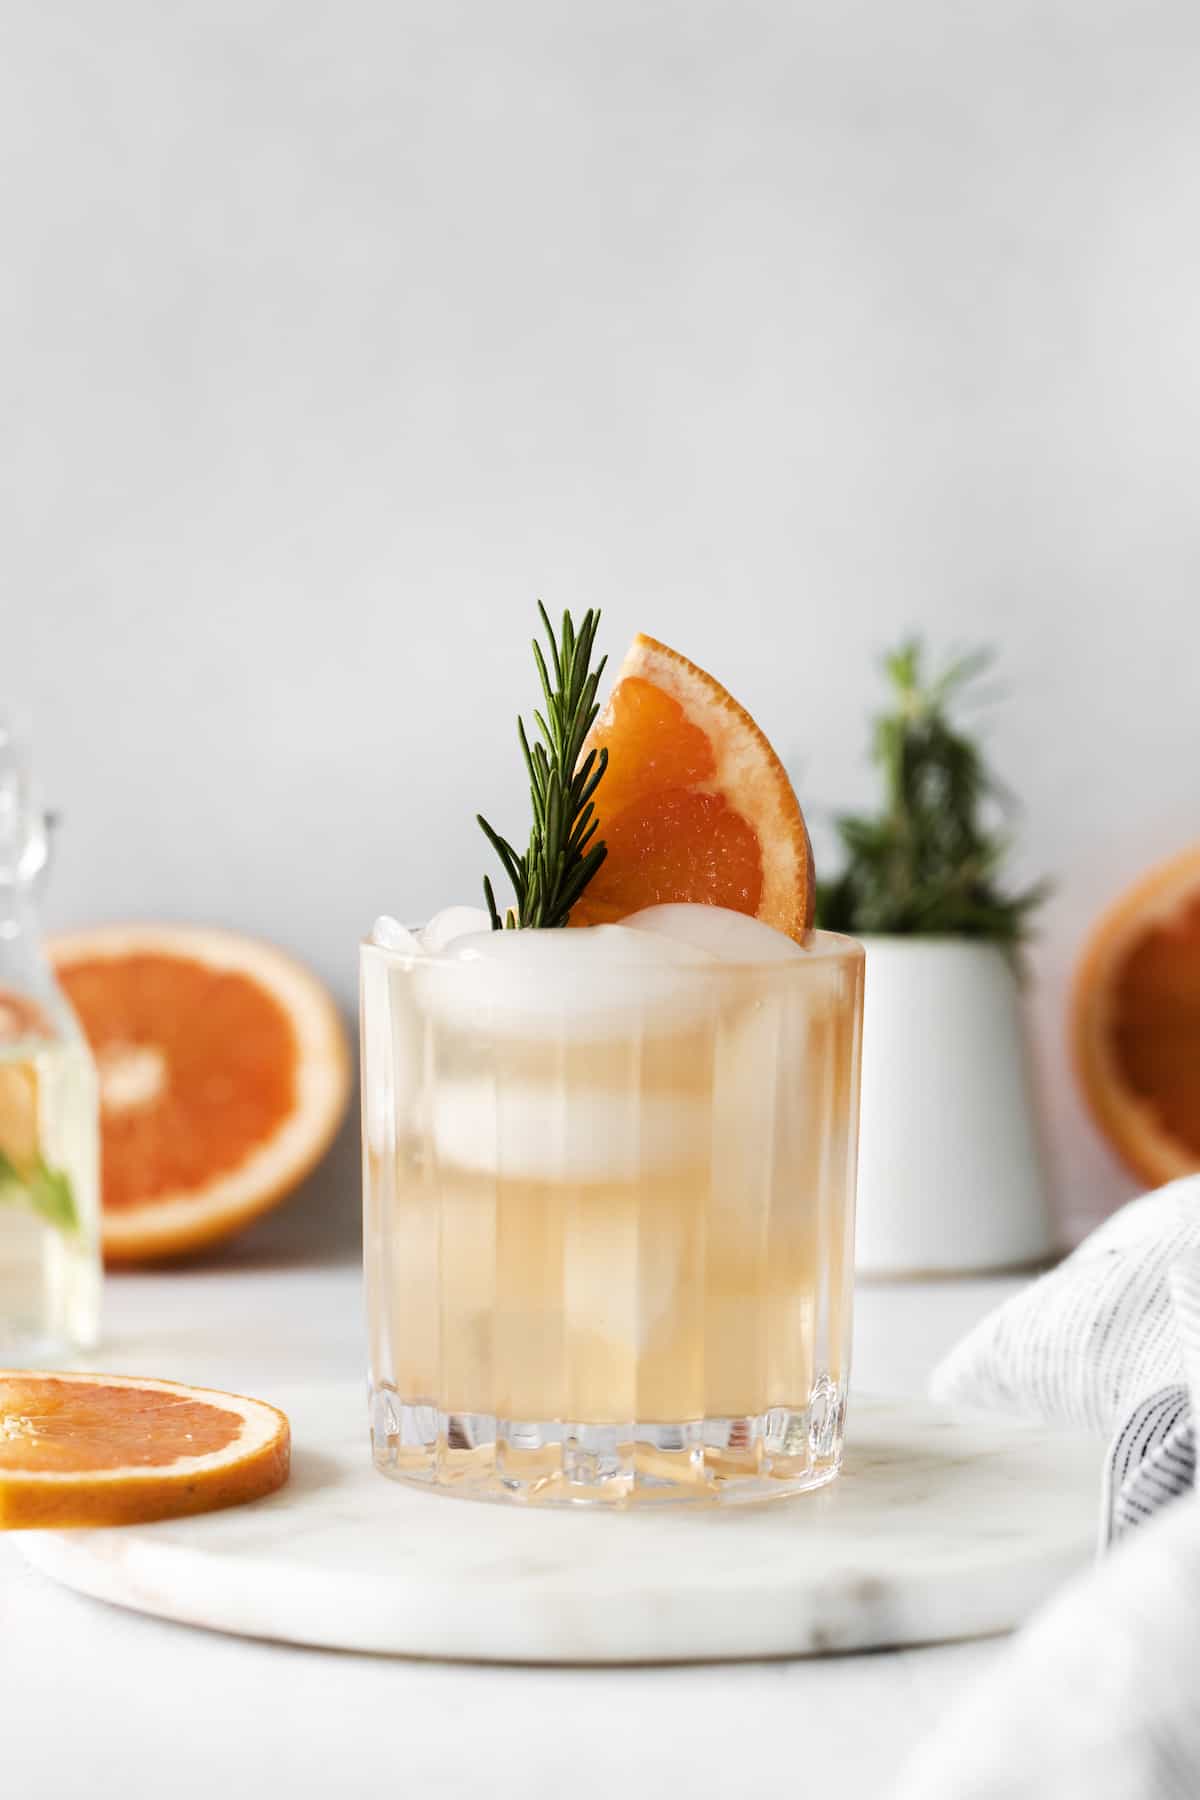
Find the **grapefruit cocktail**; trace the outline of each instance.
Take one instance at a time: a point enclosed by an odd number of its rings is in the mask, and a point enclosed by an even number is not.
[[[853,940],[811,930],[813,874],[804,821],[783,769],[753,722],[712,679],[652,640],[637,639],[598,720],[594,676],[580,677],[595,632],[593,616],[551,643],[542,746],[529,750],[535,828],[522,855],[485,825],[513,882],[515,901],[502,915],[489,882],[486,913],[454,907],[417,933],[382,920],[362,954],[366,1259],[374,1458],[385,1474],[466,1495],[564,1503],[754,1499],[822,1485],[839,1469],[846,1398],[863,954]]]

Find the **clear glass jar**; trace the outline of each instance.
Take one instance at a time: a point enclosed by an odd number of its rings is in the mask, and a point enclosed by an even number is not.
[[[97,1341],[101,1285],[98,1090],[90,1052],[41,947],[38,916],[40,887],[48,857],[48,825],[35,797],[29,770],[27,733],[15,712],[0,709],[0,1366],[29,1366],[66,1360]]]
[[[373,1457],[384,1474],[464,1495],[555,1503],[757,1499],[821,1486],[840,1468],[849,1363],[863,949],[850,939],[814,931],[800,957],[766,964],[588,964],[561,931],[559,939],[559,979],[532,979],[517,946],[511,963],[407,955],[368,944],[362,948],[365,1234]]]

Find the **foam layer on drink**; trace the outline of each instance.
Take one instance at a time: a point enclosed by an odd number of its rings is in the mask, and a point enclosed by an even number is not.
[[[480,931],[471,909],[448,909],[419,935],[382,920],[376,937],[404,966],[385,959],[364,974],[364,1027],[371,1069],[391,1072],[367,1097],[368,1137],[379,1150],[413,1132],[426,1138],[442,1169],[539,1182],[634,1184],[666,1171],[735,1166],[748,1133],[769,1131],[777,1094],[801,1079],[809,1018],[827,1010],[841,980],[838,962],[740,914],[707,906],[671,905],[647,909],[618,926],[546,931]],[[812,966],[801,984],[779,966],[807,961]]]
[[[576,1042],[620,1038],[648,1023],[651,1030],[682,1031],[699,1021],[710,1003],[705,987],[687,979],[694,969],[716,963],[710,951],[661,936],[607,925],[581,930],[537,930],[470,933],[453,939],[443,954],[414,968],[420,1002],[440,1026],[503,1038],[554,1036]]]
[[[704,965],[765,965],[810,957],[815,953],[759,921],[717,906],[679,904],[647,908],[621,923],[582,930],[491,931],[477,908],[447,907],[417,932],[384,917],[376,922],[372,941],[413,964],[424,1006],[439,1022],[506,1035],[557,1031],[579,1040],[623,1035],[641,1019],[664,1031],[683,1030],[703,1016],[711,1001],[703,986],[678,972]]]

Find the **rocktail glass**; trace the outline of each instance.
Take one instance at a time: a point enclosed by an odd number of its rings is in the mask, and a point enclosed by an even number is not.
[[[848,1378],[863,952],[851,939],[815,931],[795,959],[760,964],[604,962],[602,972],[578,958],[572,932],[559,932],[558,978],[532,978],[518,955],[500,963],[401,953],[366,944],[362,952],[365,1226],[373,1455],[385,1475],[450,1493],[533,1502],[739,1501],[793,1493],[829,1482],[840,1468]]]

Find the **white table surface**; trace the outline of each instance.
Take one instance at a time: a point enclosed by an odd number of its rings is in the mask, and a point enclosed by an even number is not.
[[[0,1726],[3,1730],[3,1792],[13,1800],[131,1800],[170,1793],[172,1800],[429,1791],[449,1800],[480,1794],[580,1800],[676,1789],[694,1796],[745,1794],[776,1780],[794,1792],[836,1791],[843,1800],[883,1800],[903,1759],[955,1697],[1001,1650],[996,1641],[820,1660],[640,1669],[535,1669],[433,1664],[298,1649],[224,1637],[128,1613],[79,1597],[26,1567],[12,1542],[0,1542]],[[358,1370],[364,1363],[357,1268],[248,1260],[170,1275],[124,1275],[109,1281],[105,1341],[95,1366],[224,1386],[269,1397],[279,1381]],[[854,1381],[864,1392],[917,1392],[940,1351],[1016,1283],[994,1280],[863,1286],[858,1301]]]

